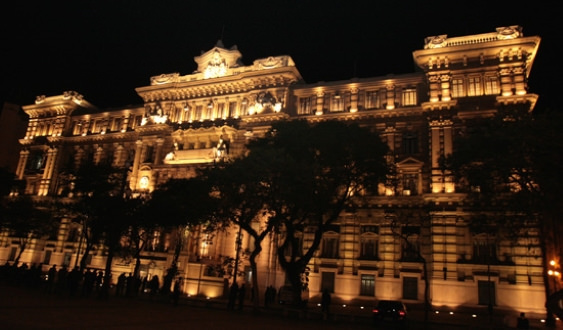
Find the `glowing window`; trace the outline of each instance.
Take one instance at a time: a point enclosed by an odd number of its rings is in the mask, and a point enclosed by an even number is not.
[[[408,88],[410,89],[404,89],[402,93],[402,105],[405,106],[415,106],[417,102],[416,93],[416,89],[412,88]]]
[[[482,95],[481,78],[482,77],[477,76],[473,76],[468,78],[468,96],[478,96]]]
[[[456,98],[463,97],[465,96],[463,79],[459,78],[453,78],[452,81],[451,91],[452,97]]]
[[[149,185],[149,178],[147,176],[142,176],[139,182],[139,185],[140,189],[148,189]]]
[[[494,76],[489,76],[485,77],[485,94],[488,95],[499,95],[500,93],[498,78]]]

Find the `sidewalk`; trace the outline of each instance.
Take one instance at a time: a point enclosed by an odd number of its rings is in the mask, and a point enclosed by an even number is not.
[[[94,297],[70,297],[66,295],[49,294],[39,289],[31,289],[0,285],[0,324],[3,329],[117,329],[184,329],[188,324],[203,328],[218,328],[220,324],[231,329],[253,329],[249,324],[258,330],[266,327],[270,329],[333,329],[372,329],[374,326],[371,313],[372,306],[356,304],[344,305],[335,301],[330,307],[330,315],[326,318],[321,312],[320,302],[312,298],[306,309],[299,309],[284,305],[275,304],[267,308],[261,306],[256,312],[248,300],[242,311],[228,311],[226,299],[206,299],[202,297],[181,297],[178,306],[174,306],[169,296],[155,296],[152,301],[149,295],[140,295],[136,297],[117,297],[113,295],[104,301]],[[463,309],[434,311],[428,315],[428,323],[424,323],[424,313],[421,305],[407,305],[409,309],[409,329],[515,329],[517,314],[508,314],[495,310],[491,318],[485,309]],[[541,321],[542,315],[528,315],[532,329],[549,329]],[[557,329],[563,329],[562,321],[557,321]]]
[[[468,329],[516,329],[516,324],[519,312],[510,312],[498,310],[493,310],[493,314],[489,315],[487,308],[473,308],[461,307],[454,309],[434,309],[428,312],[428,323],[431,329],[443,328]],[[330,308],[329,321],[335,321],[344,323],[373,325],[372,306],[355,303],[349,304],[344,304],[334,301]],[[321,310],[319,298],[309,300],[306,310],[290,306],[275,304],[266,308],[260,306],[260,313],[298,319],[317,320],[322,320],[326,319]],[[203,306],[209,308],[226,309],[227,299],[207,299],[196,297],[184,297],[183,302],[188,305],[195,306]],[[407,304],[412,328],[422,327],[425,318],[423,304]],[[555,328],[547,327],[544,322],[545,315],[535,314],[527,314],[530,324],[530,329],[554,329],[563,330],[563,322],[557,320]],[[250,301],[246,301],[245,310],[249,310],[253,308]]]

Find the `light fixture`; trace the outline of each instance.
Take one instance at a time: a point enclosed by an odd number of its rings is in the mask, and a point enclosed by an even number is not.
[[[183,106],[184,111],[189,111],[190,109],[190,107],[188,103],[186,102],[184,102],[184,108]]]
[[[209,110],[210,109],[213,108],[213,102],[211,101],[210,100],[207,106]]]

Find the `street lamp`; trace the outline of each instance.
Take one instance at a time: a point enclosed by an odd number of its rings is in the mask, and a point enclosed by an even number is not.
[[[560,281],[561,277],[561,272],[559,263],[555,260],[552,259],[549,263],[548,269],[547,271],[548,277],[552,278],[553,281],[552,294],[556,293],[558,289],[558,282]],[[551,311],[550,312],[548,308],[548,314],[547,316],[546,325],[550,327],[554,327],[555,325],[555,319]]]
[[[548,276],[552,278],[553,280],[553,287],[551,291],[556,292],[558,288],[558,282],[559,282],[561,278],[560,265],[555,260],[551,260],[549,263]]]

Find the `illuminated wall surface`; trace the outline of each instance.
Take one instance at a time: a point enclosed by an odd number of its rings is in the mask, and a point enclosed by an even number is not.
[[[439,157],[451,153],[456,132],[467,120],[492,115],[500,106],[533,109],[538,96],[527,91],[527,81],[540,41],[539,36],[524,36],[520,27],[511,25],[490,33],[458,37],[443,35],[426,38],[424,48],[413,52],[413,59],[419,70],[415,73],[310,84],[305,83],[290,56],[273,56],[256,60],[248,67],[241,64],[241,54],[236,47],[227,48],[220,42],[210,50],[194,58],[199,68],[192,74],[167,73],[149,78],[151,85],[135,88],[143,103],[138,106],[99,110],[74,90],[53,96],[38,96],[35,103],[22,107],[30,117],[16,173],[26,184],[25,193],[37,196],[68,196],[71,189],[63,184],[65,178],[60,169],[64,159],[78,165],[87,161],[108,162],[116,166],[129,165],[128,186],[134,195],[149,192],[170,178],[186,178],[194,175],[196,168],[241,155],[248,139],[261,136],[275,120],[303,118],[315,122],[331,119],[355,121],[375,128],[392,151],[392,159],[398,170],[398,186],[382,187],[363,207],[342,215],[335,230],[326,233],[320,250],[310,263],[310,296],[318,296],[321,286],[331,286],[335,297],[344,301],[395,298],[422,303],[424,295],[423,263],[409,259],[400,240],[393,235],[385,208],[390,206],[435,204],[438,211],[432,213],[431,226],[410,236],[427,253],[431,301],[434,305],[471,306],[494,304],[498,308],[540,312],[544,310],[545,296],[537,231],[531,229],[526,241],[516,245],[471,234],[468,228],[467,215],[459,210],[465,196],[456,191],[451,174],[439,169]],[[223,256],[235,256],[236,230],[207,237],[201,232],[185,232],[187,240],[179,264],[185,292],[191,295],[219,296],[223,294],[224,278],[212,269]],[[74,266],[81,248],[80,239],[68,239],[77,229],[69,219],[63,219],[57,240],[36,241],[24,251],[20,262],[53,264]],[[163,275],[170,262],[173,249],[169,234],[156,235],[146,252],[141,271],[142,276]],[[264,251],[259,255],[260,293],[269,285],[279,288],[286,280],[272,250],[276,237],[263,243]],[[6,233],[1,236],[0,262],[12,260],[18,249]],[[489,248],[492,243],[498,261],[492,266],[478,261],[479,247]],[[92,254],[88,267],[104,269],[104,247],[98,247]],[[122,272],[131,273],[134,263],[116,258],[114,266],[114,279]],[[253,275],[248,271],[237,280],[248,282]],[[242,236],[242,249],[250,248],[248,237]],[[313,239],[304,233],[303,246]]]

